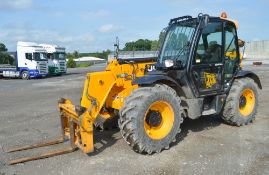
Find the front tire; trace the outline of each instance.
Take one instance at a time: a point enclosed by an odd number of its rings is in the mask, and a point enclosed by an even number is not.
[[[258,104],[258,95],[257,86],[255,82],[252,79],[248,78],[243,78],[239,79],[236,79],[233,84],[230,90],[228,97],[227,97],[222,116],[223,120],[232,125],[240,126],[249,124],[251,121],[252,123],[255,118],[255,116],[257,112]]]
[[[164,149],[168,149],[171,142],[175,140],[176,135],[180,132],[180,125],[183,121],[183,111],[181,107],[181,100],[175,91],[170,87],[166,85],[157,84],[153,87],[141,87],[133,91],[130,96],[125,99],[124,106],[120,111],[120,115],[119,126],[121,130],[122,135],[126,142],[137,152],[150,154],[156,152],[160,152]]]
[[[28,71],[23,71],[21,76],[23,80],[28,80],[30,78],[29,73]]]

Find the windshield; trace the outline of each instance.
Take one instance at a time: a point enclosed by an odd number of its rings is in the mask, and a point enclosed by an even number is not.
[[[189,50],[194,32],[195,32],[196,24],[194,23],[178,23],[174,24],[169,28],[164,41],[162,49],[160,54],[159,61],[161,63],[165,60],[169,59],[181,61],[182,64],[184,65],[186,62]]]
[[[47,59],[47,54],[42,52],[34,52],[33,55],[34,60],[39,61],[46,61]]]
[[[54,53],[54,59],[61,60],[65,60],[66,58],[66,54],[63,52],[58,52]]]

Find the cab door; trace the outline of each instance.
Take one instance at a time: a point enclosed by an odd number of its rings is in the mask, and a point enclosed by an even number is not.
[[[225,23],[224,29],[225,35],[225,45],[224,56],[225,60],[224,65],[224,80],[225,88],[228,88],[230,83],[236,72],[236,71],[240,66],[240,56],[239,49],[237,41],[238,41],[237,35],[236,28],[234,24],[228,21],[226,22]]]
[[[223,91],[223,62],[224,58],[223,49],[223,22],[220,21],[216,22],[209,22],[207,26],[201,31],[198,41],[199,41],[192,61],[191,70],[190,74],[198,96],[208,95],[212,94],[216,94]]]

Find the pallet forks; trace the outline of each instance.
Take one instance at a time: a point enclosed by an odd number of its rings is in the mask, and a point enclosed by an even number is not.
[[[77,147],[71,144],[71,146],[66,148],[61,149],[48,152],[41,154],[37,156],[32,156],[15,159],[8,162],[9,165],[11,165],[26,162],[41,159],[47,158],[63,154],[70,153],[76,150],[77,148]],[[13,148],[7,150],[6,152],[8,153],[21,151],[26,150],[43,147],[59,144],[64,142],[65,140],[62,136],[61,138],[46,142],[37,144],[30,145]]]
[[[81,147],[80,144],[82,144],[82,138],[79,132],[77,131],[82,131],[86,132],[85,131],[78,119],[83,112],[85,112],[82,106],[76,106],[72,105],[70,101],[63,98],[59,100],[60,118],[62,130],[62,135],[61,137],[54,140],[36,144],[23,146],[7,149],[5,152],[9,153],[21,151],[28,150],[36,148],[45,147],[60,144],[69,141],[71,145],[65,148],[51,151],[36,156],[32,156],[15,159],[8,162],[9,165],[11,165],[30,161],[47,158],[59,155],[70,153],[76,150]],[[87,147],[91,149],[81,149],[86,153],[88,153],[93,151],[93,143],[91,142],[92,138],[92,130],[91,130],[89,131],[88,132],[87,139],[89,139],[91,144]],[[85,142],[83,146],[87,148],[86,143]]]

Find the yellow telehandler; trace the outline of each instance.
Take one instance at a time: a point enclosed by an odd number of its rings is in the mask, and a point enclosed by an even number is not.
[[[85,82],[80,105],[75,105],[69,100],[63,98],[59,100],[59,107],[62,130],[62,137],[49,142],[10,149],[7,152],[12,152],[61,143],[69,139],[70,147],[31,157],[26,157],[10,161],[9,164],[14,164],[49,157],[74,151],[78,148],[85,153],[94,152],[94,143],[93,132],[95,123],[102,123],[108,120],[117,119],[121,134],[125,141],[137,152],[150,154],[168,149],[171,142],[175,141],[176,136],[180,131],[180,126],[184,118],[196,119],[201,116],[215,114],[219,114],[226,123],[239,126],[248,124],[254,120],[258,104],[258,88],[262,88],[259,78],[255,73],[243,70],[240,66],[240,56],[239,47],[243,45],[239,40],[237,34],[237,22],[228,19],[224,12],[220,17],[214,17],[204,14],[200,14],[195,18],[188,16],[171,19],[165,33],[165,37],[157,58],[127,59],[116,58],[110,61],[104,72],[88,73]]]

